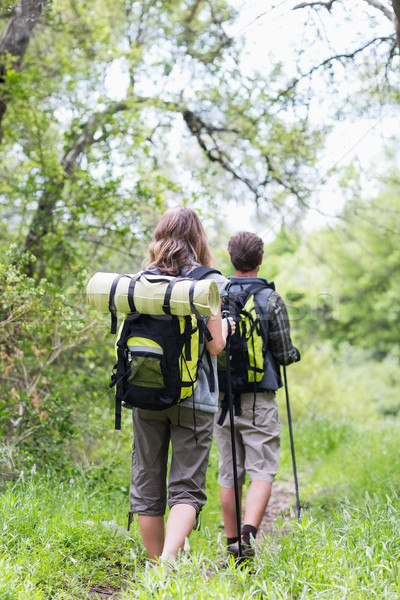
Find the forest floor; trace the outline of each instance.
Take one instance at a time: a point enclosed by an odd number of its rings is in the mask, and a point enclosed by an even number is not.
[[[260,525],[259,531],[267,535],[273,532],[274,525],[279,518],[283,519],[289,515],[291,508],[295,507],[296,502],[294,482],[278,481],[273,484],[271,497],[266,511]]]
[[[273,486],[272,494],[266,511],[259,528],[259,533],[266,536],[274,533],[274,527],[278,519],[283,520],[289,516],[291,508],[295,507],[296,502],[294,484],[289,482],[281,481],[276,481]],[[87,598],[90,600],[119,600],[119,590],[109,586],[94,586],[89,592]],[[280,531],[280,535],[284,534],[285,528],[284,525]]]

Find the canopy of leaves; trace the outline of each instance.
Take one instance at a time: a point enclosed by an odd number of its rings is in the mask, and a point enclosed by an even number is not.
[[[373,358],[380,359],[390,354],[398,356],[398,325],[400,317],[398,298],[400,291],[400,254],[398,242],[400,231],[400,215],[398,199],[400,181],[396,174],[380,194],[372,200],[354,200],[347,204],[343,213],[335,224],[308,235],[293,254],[286,253],[279,262],[278,275],[283,281],[283,290],[288,300],[295,327],[301,331],[304,342],[319,339],[330,340],[336,347],[345,342],[368,351]],[[292,274],[285,282],[284,273]]]
[[[278,99],[268,95],[264,80],[242,74],[237,65],[239,49],[226,31],[235,14],[224,0],[194,0],[183,7],[181,2],[105,2],[58,0],[50,4],[41,1],[42,10],[21,63],[5,53],[1,94],[7,108],[3,117],[3,142],[0,152],[0,211],[10,224],[6,234],[24,250],[29,250],[37,259],[28,274],[63,278],[66,264],[75,271],[81,260],[105,261],[115,247],[135,264],[166,200],[178,202],[199,195],[214,200],[228,185],[236,198],[246,193],[280,207],[290,196],[304,202],[316,150],[321,141],[320,133],[309,130],[305,119],[286,119],[281,110],[290,100],[290,93]]]

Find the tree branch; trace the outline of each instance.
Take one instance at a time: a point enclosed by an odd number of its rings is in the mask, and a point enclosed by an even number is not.
[[[394,22],[394,15],[392,11],[386,6],[383,3],[378,0],[365,0],[365,2],[374,8],[375,8],[381,12],[386,17],[392,22]]]
[[[35,27],[37,24],[43,12],[45,4],[50,0],[21,0],[20,4],[15,7],[13,15],[0,42],[0,84],[4,84],[10,67],[18,72],[20,68]],[[7,107],[7,99],[6,94],[0,92],[0,142],[2,138],[1,122]]]
[[[336,0],[331,0],[327,2],[320,1],[312,2],[303,2],[293,7],[293,10],[305,8],[313,8],[317,6],[326,8],[329,12],[330,10],[331,12],[332,6]]]
[[[378,37],[371,40],[361,47],[356,49],[352,52],[348,53],[339,54],[329,57],[313,67],[306,73],[301,74],[300,76],[293,80],[292,84],[287,88],[280,94],[285,94],[290,91],[294,89],[301,80],[312,75],[317,71],[325,67],[335,61],[348,60],[352,60],[359,54],[363,51],[370,46],[379,42],[391,41],[393,44],[393,37]]]
[[[25,242],[24,251],[31,250],[37,257],[41,257],[43,252],[43,240],[51,229],[54,212],[67,178],[73,171],[79,159],[90,146],[107,137],[110,133],[101,131],[108,117],[122,111],[130,110],[134,106],[140,103],[174,113],[181,114],[190,132],[194,136],[205,155],[212,162],[217,163],[236,180],[242,182],[254,195],[256,202],[262,197],[261,188],[265,187],[269,181],[274,181],[297,196],[298,194],[290,184],[286,183],[273,173],[262,182],[253,182],[242,174],[235,168],[229,157],[218,142],[215,134],[222,133],[228,133],[239,135],[240,131],[236,129],[216,126],[205,122],[201,117],[194,113],[185,106],[178,103],[166,102],[153,98],[136,96],[112,103],[106,109],[92,114],[81,128],[79,133],[71,143],[61,159],[62,175],[45,188],[40,199],[27,236]],[[33,277],[33,265],[29,264],[27,274]]]
[[[395,18],[395,23],[397,38],[397,44],[400,49],[400,0],[392,0],[393,12],[394,10]]]
[[[248,178],[240,174],[238,170],[233,167],[229,158],[226,154],[220,147],[214,135],[215,132],[226,131],[226,129],[216,128],[206,123],[197,115],[187,109],[181,113],[189,130],[196,139],[199,145],[209,160],[218,163],[224,170],[232,175],[234,179],[244,184],[254,196],[256,204],[263,196],[262,190],[270,183],[274,181],[294,195],[301,203],[300,195],[290,182],[286,182],[280,177],[279,177],[271,166],[271,162],[268,156],[265,157],[267,168],[267,175],[264,180],[254,183]],[[236,130],[229,130],[235,133],[241,133]],[[207,138],[212,141],[210,145]]]
[[[219,163],[221,167],[232,175],[235,179],[240,181],[246,185],[256,197],[256,201],[259,199],[260,195],[259,193],[252,183],[246,178],[242,176],[234,169],[230,165],[225,154],[218,146],[212,134],[219,130],[213,128],[205,123],[198,115],[195,115],[191,110],[186,109],[182,113],[183,118],[189,130],[196,139],[200,147],[210,161]],[[214,143],[213,147],[209,147],[205,141],[204,136],[209,136]]]
[[[393,11],[379,0],[363,0],[368,4],[379,11],[394,24],[397,38],[397,45],[400,46],[400,0],[391,0]],[[302,2],[294,6],[292,10],[307,8],[314,8],[321,7],[326,8],[330,13],[333,5],[337,0],[331,0],[326,2],[319,0],[320,1]]]
[[[78,159],[85,149],[98,141],[95,137],[97,131],[104,123],[105,118],[119,112],[127,110],[131,105],[127,102],[116,102],[111,104],[108,108],[102,111],[92,114],[86,123],[82,128],[81,133],[64,155],[61,162],[63,170],[66,174],[70,174],[75,166]]]

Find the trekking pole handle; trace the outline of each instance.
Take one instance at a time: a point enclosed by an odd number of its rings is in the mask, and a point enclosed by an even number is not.
[[[227,338],[230,338],[235,331],[236,325],[233,320],[229,315],[229,311],[225,310],[223,311],[222,311],[221,315],[223,319],[226,319],[227,325]]]

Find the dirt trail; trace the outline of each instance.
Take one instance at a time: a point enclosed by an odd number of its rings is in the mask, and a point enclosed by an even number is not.
[[[288,516],[291,508],[296,507],[296,500],[294,482],[276,481],[273,485],[271,497],[266,511],[260,526],[260,531],[263,531],[266,535],[272,532],[274,522],[275,524],[279,518],[283,518]]]
[[[293,483],[282,481],[278,481],[273,484],[272,494],[270,501],[260,526],[260,531],[267,535],[273,532],[273,526],[279,518],[283,519],[288,516],[291,507],[295,507],[295,491]],[[87,595],[88,600],[118,600],[119,596],[119,590],[108,586],[96,586],[91,589]]]

